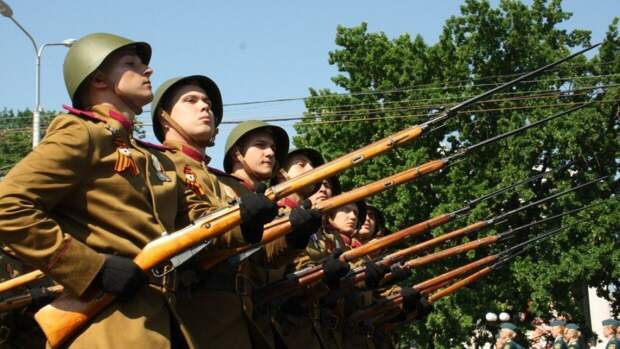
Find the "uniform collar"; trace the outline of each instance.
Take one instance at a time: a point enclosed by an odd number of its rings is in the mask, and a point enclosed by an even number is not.
[[[237,180],[247,189],[252,192],[256,192],[256,186],[250,181],[242,178],[233,174],[229,174],[229,175]]]
[[[109,105],[105,104],[100,104],[92,107],[91,110],[95,113],[105,117],[109,117],[115,120],[120,123],[123,128],[129,133],[132,133],[134,124],[133,120],[132,120],[121,113],[113,109],[113,107]]]
[[[200,151],[193,147],[183,142],[179,141],[165,141],[165,145],[173,147],[187,156],[198,162],[203,162],[207,164],[210,162],[211,158],[205,154],[204,156]]]
[[[287,197],[286,197],[278,201],[278,206],[283,207],[287,207],[291,209],[292,209],[296,208],[300,206],[296,201],[291,199]]]

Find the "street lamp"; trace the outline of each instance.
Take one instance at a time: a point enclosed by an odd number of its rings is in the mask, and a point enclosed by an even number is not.
[[[73,39],[68,39],[58,43],[46,43],[39,47],[32,36],[13,16],[13,12],[9,5],[2,0],[0,0],[0,14],[12,20],[17,26],[30,40],[34,48],[36,56],[35,78],[36,98],[35,107],[33,113],[33,121],[32,128],[33,126],[32,145],[34,149],[40,140],[40,115],[41,111],[40,92],[40,75],[41,59],[44,48],[48,46],[62,46],[69,47],[77,40]]]

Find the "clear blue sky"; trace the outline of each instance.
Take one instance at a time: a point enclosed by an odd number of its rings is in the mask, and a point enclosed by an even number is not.
[[[446,19],[459,13],[460,1],[387,1],[381,2],[364,0],[318,1],[234,1],[222,2],[200,1],[68,1],[4,0],[14,9],[14,16],[35,38],[39,44],[62,41],[67,38],[78,38],[91,32],[109,32],[149,42],[153,48],[154,87],[173,75],[206,74],[219,84],[225,103],[230,103],[307,96],[309,88],[335,88],[330,79],[337,70],[328,64],[328,52],[335,49],[334,39],[337,25],[354,26],[366,20],[370,31],[382,31],[392,38],[404,33],[414,36],[419,34],[430,44],[435,43]],[[34,51],[29,41],[9,19],[0,16],[0,107],[18,110],[33,108],[35,97]],[[593,41],[600,41],[613,17],[620,14],[617,0],[565,0],[563,7],[575,15],[565,25],[566,29],[583,28],[593,30]],[[66,50],[62,47],[48,47],[44,51],[41,78],[42,105],[46,109],[58,110],[68,100],[62,77],[62,63]],[[232,120],[299,115],[304,111],[303,102],[296,102],[225,107],[225,119]],[[223,145],[231,127],[222,126],[214,148],[210,150],[214,167],[221,167]],[[291,122],[281,124],[292,134]],[[147,139],[153,141],[152,133],[148,127]],[[140,118],[147,121],[151,114],[143,114]]]

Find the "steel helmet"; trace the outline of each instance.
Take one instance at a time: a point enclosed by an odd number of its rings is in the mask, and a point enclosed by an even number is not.
[[[277,161],[281,164],[284,160],[288,152],[289,144],[289,140],[287,132],[281,127],[269,124],[265,122],[257,120],[248,120],[250,121],[245,121],[236,126],[230,133],[227,139],[225,146],[224,168],[227,173],[232,172],[232,162],[230,153],[233,146],[238,143],[238,141],[246,135],[254,131],[261,129],[269,130],[273,133],[274,142],[276,145],[276,152],[275,156]]]
[[[117,35],[105,33],[94,33],[85,36],[76,41],[69,50],[65,58],[63,66],[64,79],[67,90],[72,101],[75,105],[75,95],[79,88],[90,74],[92,74],[104,61],[110,54],[119,49],[130,46],[134,46],[137,53],[144,63],[148,65],[151,57],[151,46],[145,42],[137,42]]]
[[[217,127],[223,119],[223,106],[221,93],[217,85],[213,80],[206,76],[200,75],[193,75],[191,76],[171,78],[163,83],[156,91],[151,106],[151,113],[153,126],[155,135],[160,142],[164,142],[164,133],[161,125],[160,114],[163,102],[170,97],[175,88],[181,86],[185,83],[192,82],[196,82],[200,87],[204,89],[212,104],[211,108],[215,117],[215,126]]]

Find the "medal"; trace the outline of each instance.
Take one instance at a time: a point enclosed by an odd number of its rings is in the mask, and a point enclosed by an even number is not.
[[[165,182],[171,181],[171,180],[166,174],[162,166],[157,157],[153,154],[151,154],[151,158],[153,166],[154,169],[157,177],[160,181]]]
[[[197,194],[200,195],[205,195],[205,192],[201,185],[196,181],[197,178],[195,174],[192,170],[188,165],[185,165],[184,169],[185,179],[185,183],[187,187],[188,187]]]
[[[129,170],[132,175],[137,175],[140,173],[134,160],[129,149],[122,139],[116,138],[114,142],[117,148],[117,160],[114,168],[116,172],[120,173],[126,171],[124,170]]]

